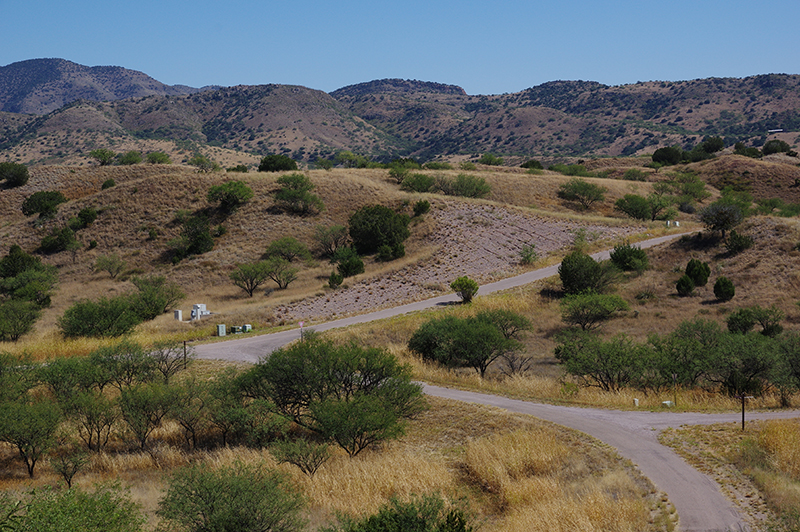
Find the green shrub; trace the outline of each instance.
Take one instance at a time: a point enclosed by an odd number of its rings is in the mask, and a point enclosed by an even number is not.
[[[258,169],[259,172],[268,172],[291,171],[298,169],[297,164],[294,160],[285,155],[279,154],[272,154],[266,156],[261,159]]]
[[[112,298],[102,298],[98,301],[82,300],[77,302],[67,309],[58,320],[58,325],[62,335],[68,338],[81,337],[117,337],[130,333],[142,320],[134,309],[128,296],[119,296]]]
[[[459,165],[459,169],[466,171],[475,171],[477,168],[474,163],[467,161],[462,161]]]
[[[265,255],[267,258],[277,256],[281,257],[286,260],[291,262],[297,259],[309,262],[312,258],[311,253],[305,245],[293,237],[286,236],[276,240],[270,243],[266,248]]]
[[[102,166],[111,165],[116,155],[114,151],[104,148],[99,148],[89,152],[89,157],[94,159]]]
[[[623,244],[615,246],[610,255],[611,262],[619,269],[625,271],[632,271],[641,272],[649,268],[649,260],[646,252],[639,247],[633,246],[627,242]]]
[[[423,174],[416,173],[416,174],[407,175],[402,181],[401,186],[402,190],[417,192],[422,193],[430,192],[436,182],[436,178],[432,176]]]
[[[520,165],[521,168],[540,170],[543,170],[543,166],[540,161],[533,159],[529,159]]]
[[[209,202],[219,202],[221,210],[227,213],[232,213],[243,204],[252,199],[254,195],[252,189],[242,181],[231,181],[223,184],[211,186],[207,194],[207,198]]]
[[[567,324],[580,326],[582,330],[592,330],[598,327],[604,322],[612,318],[616,313],[628,310],[629,306],[619,295],[588,293],[567,295],[561,302],[562,320]]]
[[[571,179],[560,186],[557,193],[558,197],[570,201],[574,201],[580,204],[585,209],[589,209],[595,202],[603,201],[606,188],[586,181],[577,177]]]
[[[161,152],[152,152],[146,155],[146,162],[149,164],[171,164],[171,160],[168,154]]]
[[[710,273],[710,267],[708,264],[697,259],[690,259],[685,270],[685,274],[691,278],[695,287],[704,286],[707,284]]]
[[[415,217],[418,217],[428,213],[431,208],[431,203],[427,200],[419,200],[414,204],[413,211]]]
[[[77,249],[80,245],[73,230],[68,227],[65,227],[60,229],[54,228],[51,233],[43,238],[40,244],[40,249],[43,253],[50,254],[56,253],[64,251]]]
[[[758,148],[750,147],[745,146],[743,142],[737,142],[734,146],[734,154],[740,155],[752,158],[757,158],[757,159],[762,157],[762,152]]]
[[[332,289],[337,289],[342,284],[344,280],[344,276],[342,274],[335,272],[331,272],[331,273],[328,279],[328,286]]]
[[[213,161],[206,156],[201,154],[196,154],[187,161],[188,165],[196,167],[198,172],[205,173],[221,170],[219,164]]]
[[[351,277],[363,273],[365,269],[363,261],[356,251],[350,247],[339,247],[333,255],[332,262],[336,264],[339,274],[344,278]]]
[[[725,244],[726,248],[730,254],[734,255],[740,253],[753,246],[754,240],[752,236],[741,234],[732,229]]]
[[[768,155],[777,153],[788,152],[791,148],[789,144],[784,141],[776,139],[774,139],[766,142],[762,147],[763,155]]]
[[[101,190],[105,190],[109,188],[114,187],[116,184],[114,179],[108,179],[103,182],[101,186]]]
[[[303,215],[309,215],[324,209],[324,205],[321,199],[317,196],[311,193],[315,186],[308,177],[300,173],[294,173],[281,176],[276,182],[281,187],[275,194],[275,200],[278,206],[288,211]]]
[[[131,165],[140,164],[143,159],[141,153],[137,151],[129,151],[124,154],[117,155],[117,163],[120,165]]]
[[[179,261],[187,257],[204,253],[213,249],[214,243],[208,219],[203,214],[197,214],[183,219],[181,233],[179,237],[169,242],[168,246],[172,249],[174,261]]]
[[[693,292],[695,287],[695,283],[689,275],[684,274],[676,283],[676,288],[678,295],[683,297],[691,295]]]
[[[232,167],[228,167],[226,170],[227,172],[238,173],[248,173],[249,171],[248,166],[244,164],[240,164]]]
[[[636,168],[632,168],[625,171],[623,175],[623,180],[636,181],[646,181],[646,173]]]
[[[405,502],[392,498],[388,504],[379,509],[378,513],[355,520],[340,519],[340,525],[325,532],[472,532],[463,511],[456,509],[445,510],[444,502],[440,496],[426,496],[419,499],[415,499]]]
[[[393,179],[396,183],[401,184],[404,180],[409,174],[409,168],[402,166],[391,166],[389,170],[389,177]]]
[[[451,170],[453,166],[446,162],[429,161],[422,166],[426,169],[433,170]]]
[[[59,191],[39,191],[26,198],[22,204],[22,211],[24,215],[29,216],[37,213],[43,218],[49,218],[54,217],[60,204],[66,202],[67,198]]]
[[[477,282],[466,276],[463,276],[456,279],[450,284],[450,288],[457,294],[463,303],[470,303],[479,290],[479,286]]]
[[[748,308],[740,308],[731,313],[726,320],[727,327],[730,332],[735,333],[745,334],[751,331],[755,325],[756,321],[750,309]]]
[[[360,254],[376,253],[381,246],[386,245],[392,249],[394,258],[398,258],[404,255],[405,251],[402,243],[411,235],[408,226],[410,218],[406,215],[397,213],[387,207],[380,205],[368,205],[362,207],[353,213],[349,220],[349,233],[356,251]]]
[[[652,156],[652,161],[664,165],[674,165],[680,163],[683,157],[683,152],[680,148],[674,147],[662,147],[655,151]]]
[[[0,181],[5,181],[5,186],[8,188],[15,188],[25,185],[29,179],[29,172],[27,166],[18,163],[8,162],[0,162]]]
[[[716,281],[713,288],[714,294],[716,298],[722,301],[729,301],[735,296],[735,288],[732,282],[727,278],[723,276],[719,276]]]
[[[488,196],[491,192],[491,186],[486,182],[484,178],[465,174],[458,174],[454,180],[444,176],[439,176],[436,181],[436,187],[443,193],[447,195],[476,198],[482,198]]]
[[[535,249],[535,244],[523,245],[520,251],[520,262],[525,265],[532,264],[538,260],[538,255]]]
[[[568,294],[577,294],[589,291],[601,293],[606,291],[616,280],[618,276],[618,270],[610,261],[599,263],[582,251],[575,250],[563,259],[558,269],[564,292]]]
[[[490,153],[484,153],[478,161],[481,164],[493,166],[501,166],[504,161],[501,157],[496,156]]]
[[[622,198],[618,199],[615,203],[614,208],[634,219],[645,221],[650,221],[652,217],[652,211],[650,203],[647,199],[641,196],[633,194],[627,194]]]

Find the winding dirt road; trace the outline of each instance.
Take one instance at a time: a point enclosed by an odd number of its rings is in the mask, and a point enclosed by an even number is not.
[[[653,412],[632,412],[558,406],[511,399],[503,397],[425,385],[424,392],[433,396],[494,406],[515,412],[529,414],[585,433],[616,448],[620,455],[630,460],[662,491],[666,493],[679,515],[679,529],[686,532],[748,530],[746,522],[733,504],[723,496],[714,480],[690,466],[672,450],[657,441],[658,432],[667,428],[684,425],[721,423],[740,420],[740,414],[712,414]],[[196,346],[195,353],[199,359],[221,359],[254,363],[277,348],[299,338],[299,329],[294,329],[276,333]],[[456,296],[451,294],[379,311],[314,325],[314,330],[319,332],[391,317],[456,302]],[[482,286],[477,294],[482,295],[523,285],[558,274],[558,264]],[[770,413],[750,413],[747,419],[789,418],[800,415],[796,410]],[[675,234],[638,243],[644,248],[663,243],[682,235]],[[597,260],[608,258],[609,251],[593,254]]]

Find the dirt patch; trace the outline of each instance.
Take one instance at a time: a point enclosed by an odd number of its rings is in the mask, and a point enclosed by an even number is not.
[[[448,202],[431,214],[437,227],[428,238],[436,250],[431,257],[386,275],[359,281],[352,285],[295,303],[274,308],[276,318],[284,321],[307,320],[325,321],[333,318],[387,308],[398,304],[430,298],[450,292],[449,284],[459,276],[468,276],[482,284],[521,273],[520,252],[524,246],[533,244],[540,258],[572,244],[577,231],[583,229],[588,239],[614,241],[642,231],[641,226],[613,227],[581,224],[576,222],[527,214],[523,211],[509,210],[495,206],[452,202]]]

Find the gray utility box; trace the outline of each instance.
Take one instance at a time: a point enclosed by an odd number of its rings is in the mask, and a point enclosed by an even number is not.
[[[226,325],[224,324],[219,324],[215,327],[217,327],[217,336],[226,336]]]

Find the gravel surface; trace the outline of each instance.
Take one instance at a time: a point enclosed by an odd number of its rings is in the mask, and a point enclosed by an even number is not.
[[[576,232],[582,228],[589,239],[617,241],[628,235],[642,232],[643,226],[612,227],[580,224],[575,222],[526,214],[493,206],[453,202],[429,214],[436,221],[436,229],[430,237],[431,244],[438,248],[431,258],[403,268],[389,275],[360,281],[346,288],[288,305],[280,306],[275,309],[276,318],[289,322],[299,320],[322,321],[434,297],[450,292],[449,285],[457,277],[468,276],[481,284],[512,276],[522,271],[519,264],[522,247],[533,243],[539,257],[570,245],[574,240]]]

